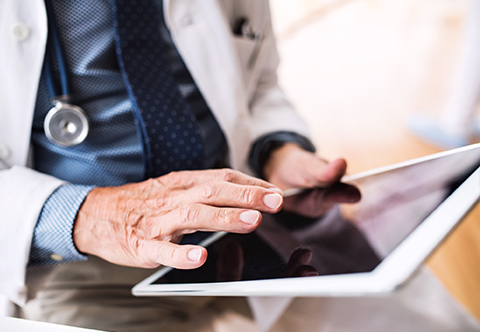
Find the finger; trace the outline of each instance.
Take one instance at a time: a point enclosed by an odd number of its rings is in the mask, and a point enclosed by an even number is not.
[[[244,185],[257,186],[273,190],[283,194],[283,191],[276,186],[266,181],[244,174],[245,173],[226,168],[228,169],[220,169],[196,171],[188,171],[172,172],[165,176],[158,179],[166,178],[164,179],[172,183],[176,183],[181,187],[185,189],[191,188],[212,181],[224,181]]]
[[[184,197],[184,201],[188,201],[201,203],[219,207],[232,207],[252,209],[258,210],[263,212],[274,213],[279,212],[283,204],[283,197],[276,192],[262,187],[249,185],[241,185],[224,181],[215,181],[213,182],[208,182],[193,188],[185,193],[188,197]]]
[[[321,187],[327,187],[337,182],[342,178],[346,171],[347,165],[345,160],[341,158],[333,161],[329,163],[325,164],[325,161],[321,160],[320,158],[316,158],[317,161],[309,163],[305,169],[308,174],[305,175],[311,178],[315,185]]]
[[[250,233],[258,227],[262,219],[260,212],[254,210],[250,210],[231,208],[220,208],[202,204],[194,203],[175,210],[164,216],[169,220],[168,224],[157,223],[158,227],[157,231],[159,235],[163,233],[172,234],[184,234],[191,233],[195,231],[223,231],[237,233]]]
[[[139,259],[149,265],[157,265],[159,264],[179,269],[192,269],[197,268],[203,265],[207,258],[207,253],[206,249],[200,246],[188,245],[178,245],[167,241],[149,240],[143,240],[140,244],[138,252]]]

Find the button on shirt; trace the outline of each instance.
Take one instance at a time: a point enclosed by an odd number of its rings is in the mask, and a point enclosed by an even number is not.
[[[90,134],[81,145],[68,148],[58,146],[47,140],[43,128],[45,116],[52,106],[46,89],[44,74],[40,80],[32,131],[32,142],[34,149],[35,169],[71,183],[56,190],[45,203],[35,229],[31,249],[29,265],[35,266],[85,260],[85,256],[77,251],[72,241],[72,228],[77,212],[89,191],[96,186],[116,186],[131,182],[138,182],[145,179],[145,157],[141,124],[134,115],[135,109],[129,97],[118,63],[115,51],[113,17],[110,0],[94,1],[57,0],[52,1],[71,77],[72,103],[83,108],[90,119]],[[206,152],[206,168],[210,168],[223,159],[226,147],[225,138],[185,67],[172,42],[168,39],[170,47],[168,56],[184,97],[190,103],[199,123],[204,141],[212,142]],[[300,135],[283,132],[279,137],[281,142],[294,141],[310,150],[311,143]],[[265,148],[277,135],[272,134],[255,143],[251,157],[268,153]],[[18,35],[23,38],[28,32],[20,28]],[[258,159],[249,162],[259,170]],[[53,67],[57,68],[54,58]]]

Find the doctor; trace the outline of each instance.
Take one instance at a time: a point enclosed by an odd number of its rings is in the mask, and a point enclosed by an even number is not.
[[[278,61],[267,1],[202,0],[112,1],[3,0],[0,4],[0,46],[2,50],[0,61],[0,257],[0,294],[21,307],[34,296],[49,274],[50,280],[34,302],[36,318],[114,330],[108,317],[104,325],[94,325],[106,315],[90,313],[93,318],[76,321],[67,315],[47,316],[52,312],[65,307],[64,303],[80,303],[79,294],[88,294],[87,283],[91,289],[107,288],[121,279],[123,283],[136,282],[151,272],[119,266],[153,268],[161,264],[186,269],[199,267],[207,260],[207,250],[198,246],[178,244],[183,235],[199,230],[250,233],[261,223],[261,213],[277,213],[283,204],[281,190],[293,187],[325,186],[338,180],[345,172],[345,161],[341,159],[328,164],[316,156],[304,123],[296,114],[277,84],[276,71]],[[80,122],[52,110],[61,108],[68,104]],[[67,141],[68,135],[77,133],[82,137],[74,142]],[[250,172],[267,180],[260,180],[238,171]],[[58,131],[65,136],[53,137],[50,130]]]

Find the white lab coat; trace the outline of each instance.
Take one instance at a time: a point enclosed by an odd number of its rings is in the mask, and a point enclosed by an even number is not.
[[[305,123],[296,115],[277,83],[276,72],[278,61],[271,25],[268,0],[164,0],[165,18],[177,47],[192,75],[224,132],[229,146],[231,165],[237,169],[244,169],[250,143],[261,135],[278,130],[294,131],[305,135],[307,131]],[[0,162],[0,209],[0,292],[12,302],[23,305],[28,298],[34,295],[34,282],[26,282],[27,266],[33,230],[44,202],[63,181],[39,173],[27,167],[32,166],[30,139],[32,120],[38,84],[44,57],[47,34],[47,23],[44,0],[1,0],[0,8]],[[248,17],[255,32],[263,32],[264,38],[253,66],[247,65],[254,50],[254,41],[233,36],[232,27],[236,19],[243,16]]]

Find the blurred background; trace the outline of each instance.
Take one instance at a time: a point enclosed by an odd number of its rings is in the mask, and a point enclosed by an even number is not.
[[[469,6],[466,0],[270,0],[279,50],[282,61],[279,74],[281,84],[298,110],[308,121],[313,139],[321,155],[328,159],[343,157],[349,162],[349,174],[441,151],[411,135],[406,128],[406,122],[411,114],[418,113],[438,117],[445,106],[459,60]],[[480,210],[478,206],[429,261],[428,265],[458,301],[480,319]]]

